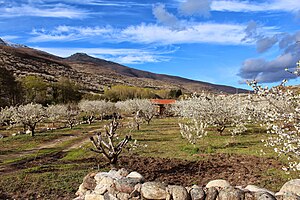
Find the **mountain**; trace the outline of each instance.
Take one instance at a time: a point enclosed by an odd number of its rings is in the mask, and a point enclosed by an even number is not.
[[[158,89],[181,89],[186,92],[194,92],[207,91],[215,93],[223,92],[224,93],[236,93],[237,89],[229,86],[212,84],[204,82],[192,80],[180,77],[153,73],[132,68],[113,62],[97,58],[95,58],[83,53],[77,53],[66,58],[59,57],[45,52],[23,46],[18,46],[18,47],[9,45],[4,41],[0,39],[0,66],[4,67],[11,71],[13,71],[16,76],[35,75],[41,76],[49,81],[57,81],[58,78],[63,76],[68,77],[84,86],[85,90],[100,93],[103,91],[106,86],[118,85],[122,84],[126,85]],[[247,92],[246,90],[238,89],[241,92]]]
[[[25,45],[17,44],[6,41],[0,38],[0,45],[8,46],[18,48],[27,47]]]

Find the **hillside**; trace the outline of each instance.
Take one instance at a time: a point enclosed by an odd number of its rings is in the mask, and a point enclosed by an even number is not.
[[[135,69],[109,61],[92,57],[82,53],[78,53],[66,58],[62,58],[45,52],[19,45],[9,45],[1,40],[0,41],[0,65],[14,72],[15,76],[38,75],[43,77],[49,81],[55,81],[62,76],[67,77],[83,85],[87,91],[102,92],[105,86],[108,86],[120,84],[143,87],[162,89],[181,89],[187,92],[202,91],[207,91],[217,93],[221,92],[228,93],[235,93],[237,88],[221,85],[217,85],[199,81],[196,81],[180,77],[153,73]],[[246,90],[239,89],[239,92],[246,92]]]

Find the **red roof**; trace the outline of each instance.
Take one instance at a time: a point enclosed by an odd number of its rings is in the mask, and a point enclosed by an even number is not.
[[[169,104],[173,104],[177,101],[173,99],[151,99],[151,102],[154,104],[163,104],[164,105]]]

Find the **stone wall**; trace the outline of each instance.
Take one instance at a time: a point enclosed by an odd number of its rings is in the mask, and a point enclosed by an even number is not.
[[[111,170],[108,172],[93,173],[89,174],[85,177],[76,194],[78,196],[75,200],[136,200],[140,199],[147,200],[256,200],[254,199],[263,200],[300,200],[300,179],[295,179],[288,182],[283,185],[279,192],[275,193],[266,189],[257,187],[253,185],[249,185],[245,188],[237,186],[232,186],[225,180],[212,180],[204,187],[200,187],[196,185],[190,187],[186,187],[175,185],[169,185],[158,182],[146,182],[143,176],[137,172],[129,172],[123,168],[119,170]]]

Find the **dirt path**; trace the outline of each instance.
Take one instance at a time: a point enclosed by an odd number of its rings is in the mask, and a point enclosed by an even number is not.
[[[10,173],[18,170],[27,168],[27,164],[34,162],[40,162],[47,163],[49,159],[49,161],[53,162],[61,158],[63,158],[66,153],[71,150],[79,148],[90,141],[90,137],[92,136],[95,131],[101,131],[101,129],[95,129],[89,131],[85,134],[65,136],[61,138],[45,143],[44,143],[33,149],[25,150],[19,153],[12,154],[6,155],[0,155],[0,160],[8,159],[13,159],[22,158],[15,162],[9,164],[5,164],[0,166],[0,173]],[[53,152],[44,154],[38,155],[39,151],[46,149],[54,149],[57,148],[57,151],[54,150]],[[65,145],[61,151],[60,149],[65,142],[72,141],[70,140],[74,140],[69,144]],[[26,157],[34,154],[37,156]]]
[[[45,143],[41,144],[35,148],[31,149],[27,149],[17,153],[10,154],[4,155],[0,155],[0,160],[4,160],[9,158],[10,159],[16,159],[16,158],[24,156],[35,153],[43,149],[47,149],[54,148],[65,142],[76,138],[80,136],[69,135],[71,136],[64,136],[58,139]]]

